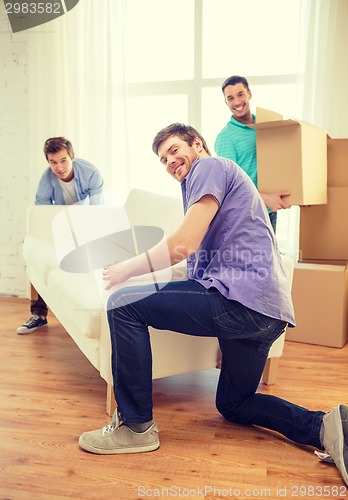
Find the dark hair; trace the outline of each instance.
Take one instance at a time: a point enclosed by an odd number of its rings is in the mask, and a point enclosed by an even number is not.
[[[153,141],[152,148],[153,152],[158,156],[158,150],[161,144],[162,143],[172,136],[177,136],[184,140],[191,147],[194,141],[197,136],[202,142],[204,150],[210,155],[211,154],[205,140],[197,130],[190,126],[180,123],[174,123],[160,130],[156,135]]]
[[[250,91],[248,82],[246,78],[238,75],[234,75],[226,79],[222,85],[222,92],[224,93],[225,88],[229,85],[235,85],[239,83],[242,83],[248,91],[249,89]]]
[[[72,159],[74,158],[74,154],[73,147],[70,141],[63,137],[54,137],[50,138],[45,141],[43,150],[47,160],[48,160],[48,154],[51,153],[55,153],[63,149],[67,150],[70,157]]]

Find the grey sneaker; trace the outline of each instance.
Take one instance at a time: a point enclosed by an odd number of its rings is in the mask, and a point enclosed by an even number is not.
[[[43,318],[36,314],[33,314],[26,322],[26,323],[21,326],[16,330],[18,334],[27,334],[47,325],[47,319]]]
[[[87,451],[98,454],[120,454],[146,452],[156,450],[160,446],[157,425],[154,421],[146,431],[139,433],[133,431],[119,419],[118,413],[116,409],[113,416],[112,423],[99,430],[91,431],[83,433],[79,439],[79,444],[81,448]]]
[[[347,473],[348,465],[348,407],[344,405],[340,404],[329,412],[325,414],[323,418],[324,430],[323,443],[325,450],[329,453],[340,473],[346,485],[348,485],[348,471]]]

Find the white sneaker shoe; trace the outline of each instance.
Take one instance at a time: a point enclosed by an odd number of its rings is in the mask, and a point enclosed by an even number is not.
[[[18,328],[17,328],[16,332],[19,334],[27,334],[47,325],[47,319],[43,318],[36,314],[33,314],[23,325]]]
[[[160,446],[157,425],[154,421],[145,432],[135,432],[121,421],[120,422],[117,410],[114,413],[112,423],[98,430],[86,432],[81,435],[79,439],[79,444],[81,448],[92,453],[101,454],[120,454],[146,452],[156,450]]]
[[[339,470],[346,485],[348,485],[348,407],[342,404],[340,404],[329,412],[324,415],[323,420],[324,427],[323,444],[328,454],[330,455],[336,466]]]

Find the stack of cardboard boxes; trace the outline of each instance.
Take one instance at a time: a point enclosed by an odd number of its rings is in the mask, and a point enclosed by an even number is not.
[[[291,120],[280,120],[267,114],[266,110],[261,110],[262,123],[256,123],[259,187],[261,192],[289,191],[291,195],[286,200],[289,205],[300,205],[300,260],[295,265],[292,292],[297,326],[287,330],[286,339],[295,341],[341,348],[348,341],[348,139],[332,139],[322,130],[307,124]]]

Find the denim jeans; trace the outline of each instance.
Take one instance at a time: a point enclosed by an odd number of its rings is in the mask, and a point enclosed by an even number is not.
[[[46,317],[48,314],[48,310],[47,306],[45,302],[39,294],[37,300],[31,300],[30,307],[31,314],[37,314],[37,315]]]
[[[148,326],[161,330],[170,330],[184,334],[198,336],[217,337],[222,351],[222,364],[216,395],[216,408],[227,420],[240,424],[253,424],[277,431],[297,443],[308,444],[322,449],[319,436],[324,411],[311,411],[274,396],[256,393],[271,345],[284,331],[286,323],[263,315],[249,309],[237,302],[225,298],[214,288],[206,289],[194,280],[169,283],[155,293],[151,293],[152,286],[127,287],[116,292],[109,298],[108,309],[108,317],[112,347],[112,366],[115,398],[124,423],[142,423],[150,421],[153,417],[152,388],[152,357]],[[172,355],[179,356],[180,352]]]
[[[274,233],[276,233],[277,217],[277,212],[270,212],[269,215],[270,220],[272,227],[274,231]]]

